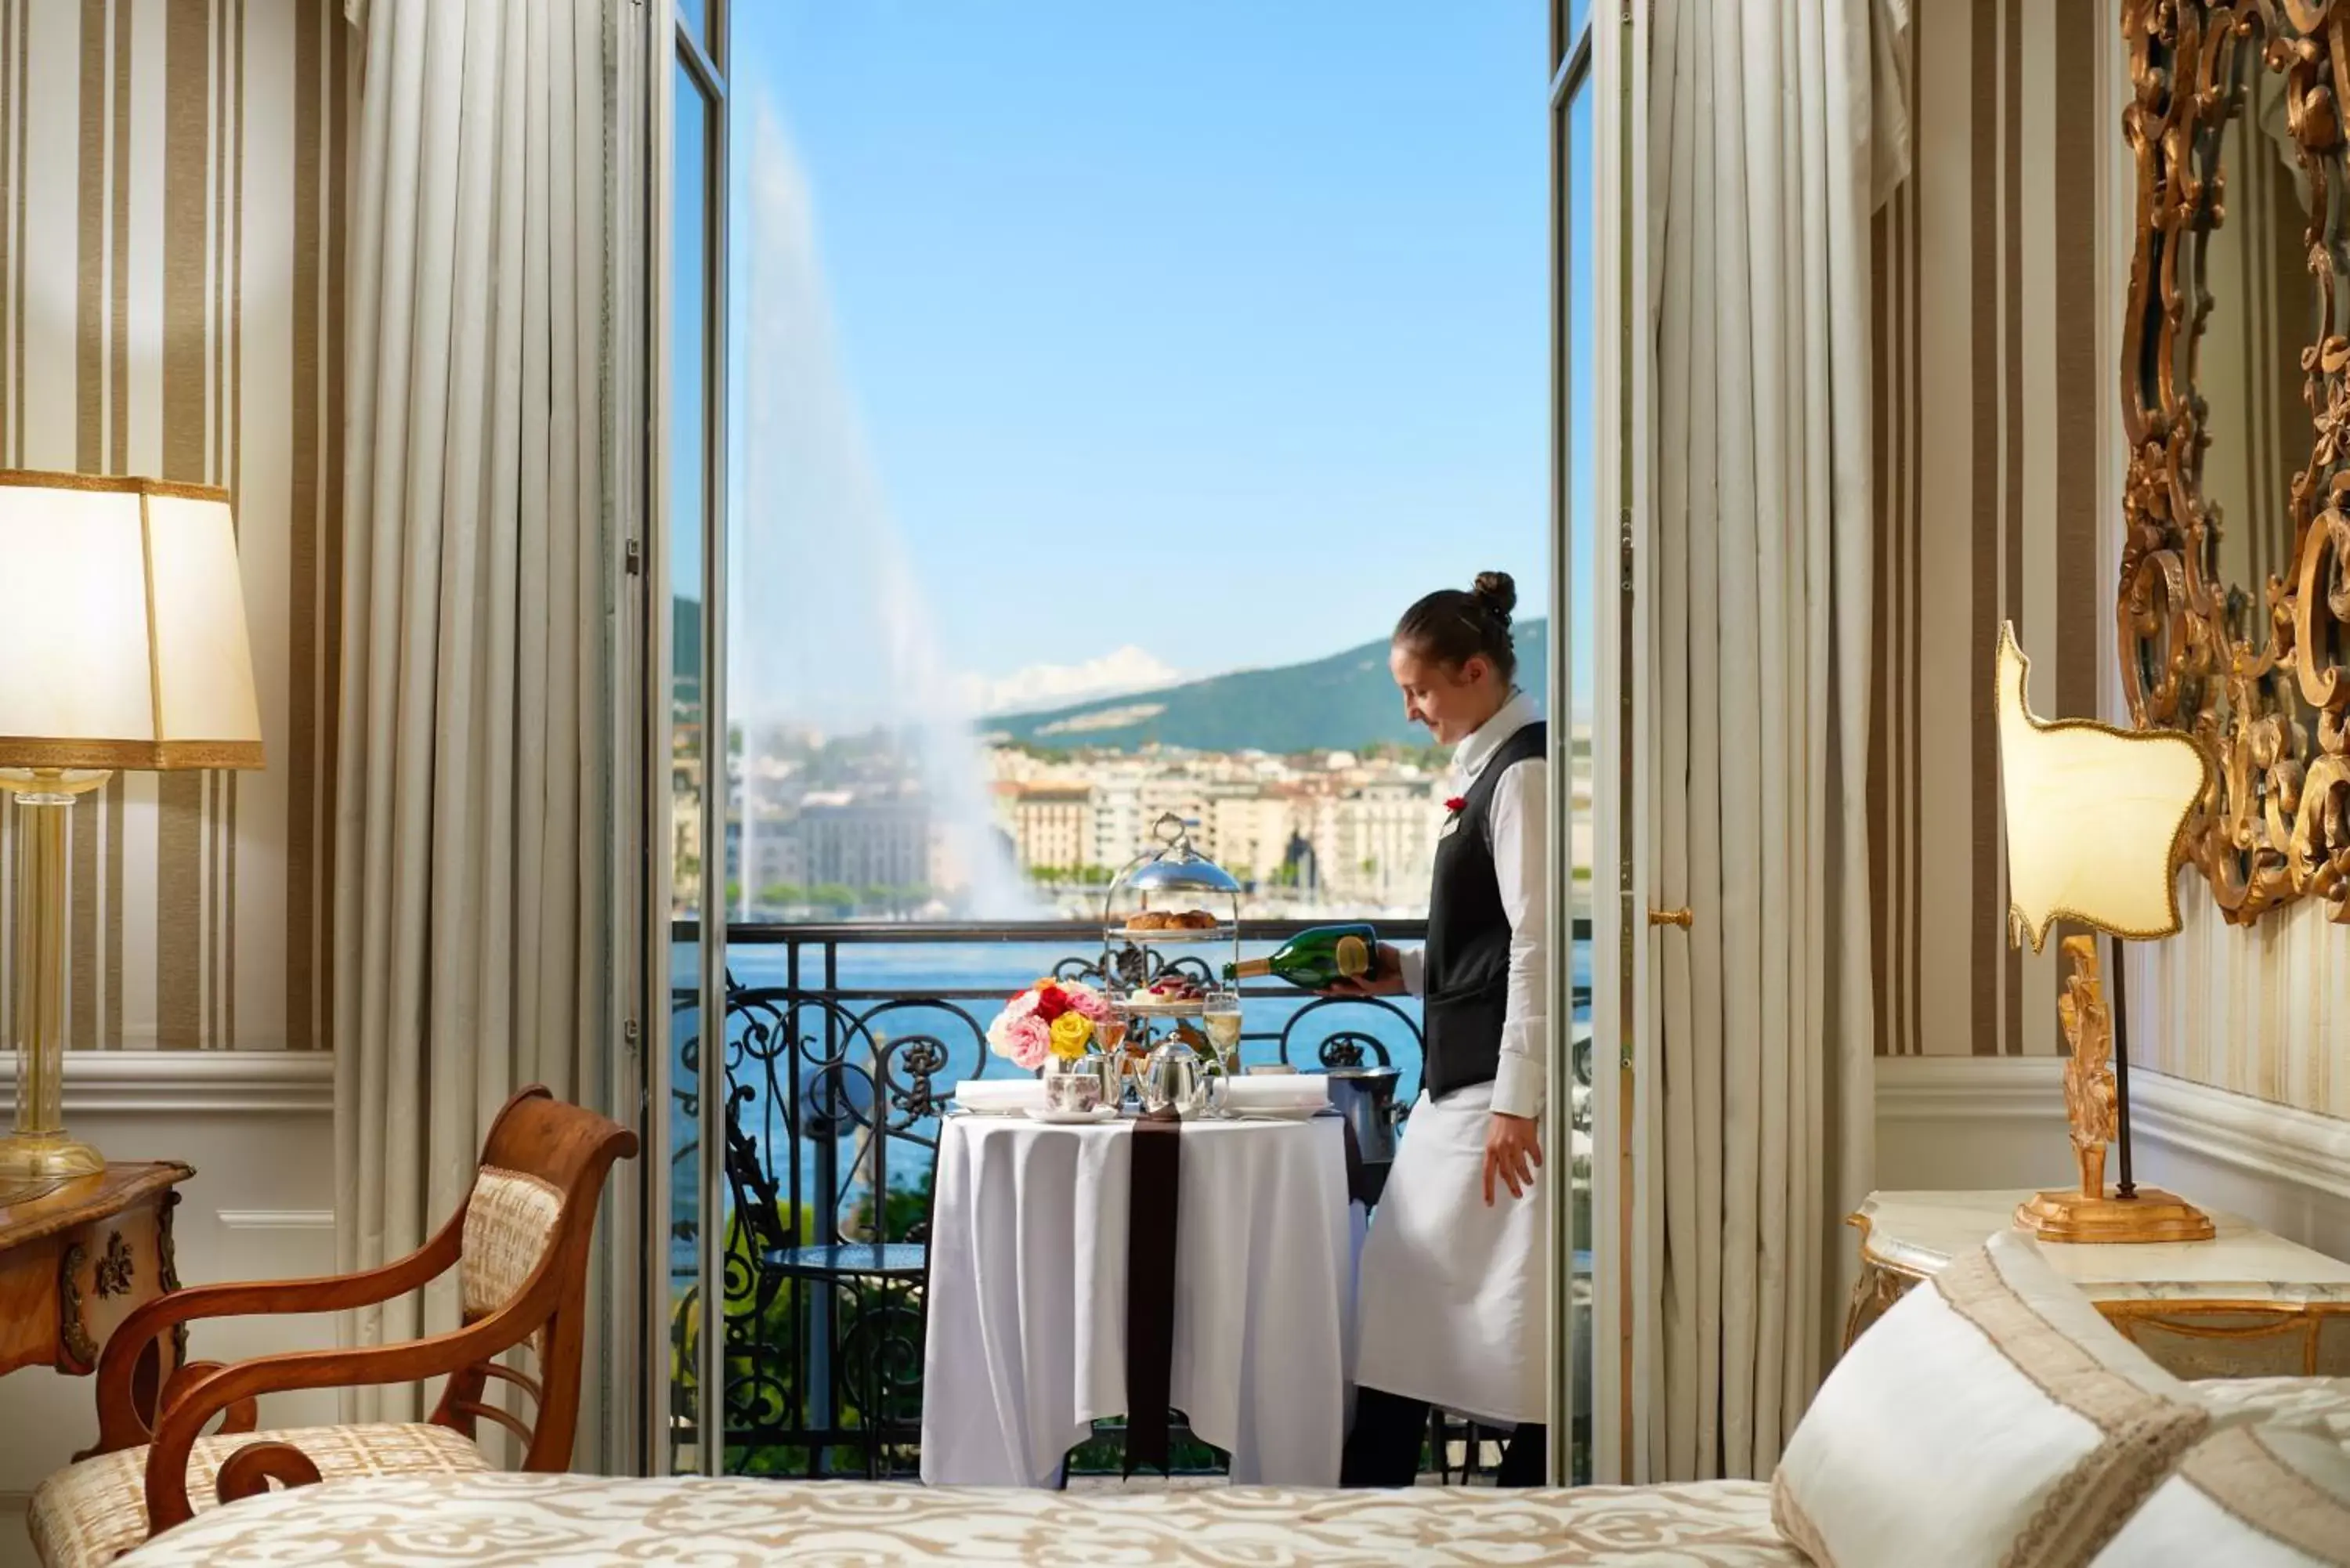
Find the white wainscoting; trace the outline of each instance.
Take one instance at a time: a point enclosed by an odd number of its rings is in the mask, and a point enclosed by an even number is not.
[[[1915,1056],[1878,1058],[1877,1068],[1877,1189],[1889,1190],[1965,1190],[2060,1184],[2074,1171],[2064,1117],[2060,1061],[2054,1058]]]
[[[334,1272],[333,1063],[319,1053],[77,1053],[67,1063],[66,1113],[69,1129],[114,1159],[176,1158],[195,1168],[174,1219],[177,1262],[183,1283],[298,1277]],[[96,1437],[93,1380],[26,1368],[0,1379],[0,1568],[34,1563],[22,1514],[31,1489]],[[331,1317],[317,1315],[193,1325],[190,1349],[200,1358],[231,1360],[271,1351],[332,1346],[335,1330]],[[264,1399],[260,1418],[265,1427],[334,1420],[337,1395],[324,1390]],[[14,1056],[0,1059],[0,1105],[12,1103]]]
[[[2135,1174],[2207,1207],[2234,1212],[2277,1234],[2337,1257],[2350,1258],[2350,1123],[2141,1070],[2129,1076]],[[1969,1189],[2064,1185],[2077,1179],[2066,1137],[2060,1057],[1910,1057],[1877,1062],[1877,1188],[1887,1189]]]

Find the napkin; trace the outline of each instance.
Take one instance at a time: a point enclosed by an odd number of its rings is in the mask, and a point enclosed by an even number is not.
[[[994,1080],[967,1079],[956,1085],[951,1096],[959,1106],[973,1112],[1013,1114],[1045,1105],[1044,1084],[1039,1079],[1024,1076]]]
[[[1235,1109],[1320,1106],[1327,1103],[1327,1080],[1324,1075],[1244,1075],[1229,1079],[1226,1087],[1230,1106]]]

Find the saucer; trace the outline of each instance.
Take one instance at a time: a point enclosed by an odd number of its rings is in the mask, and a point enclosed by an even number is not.
[[[1086,1110],[1061,1110],[1049,1107],[1028,1107],[1024,1113],[1030,1119],[1050,1125],[1086,1125],[1114,1120],[1120,1115],[1119,1106],[1107,1106]]]

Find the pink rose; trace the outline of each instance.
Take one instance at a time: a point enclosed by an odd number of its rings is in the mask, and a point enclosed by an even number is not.
[[[1071,1008],[1096,1023],[1107,1021],[1112,1013],[1107,1001],[1097,992],[1087,987],[1072,987],[1067,992]]]
[[[1005,1032],[1010,1059],[1022,1069],[1033,1072],[1042,1066],[1050,1051],[1050,1030],[1048,1024],[1033,1014],[1012,1022]]]

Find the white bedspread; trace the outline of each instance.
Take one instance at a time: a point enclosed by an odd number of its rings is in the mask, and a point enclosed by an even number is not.
[[[651,1563],[738,1568],[787,1562],[796,1568],[886,1568],[941,1564],[1122,1564],[1133,1568],[1492,1568],[1521,1563],[1653,1568],[1801,1568],[1806,1560],[1773,1532],[1767,1485],[1735,1481],[1654,1488],[1535,1491],[1421,1488],[1398,1492],[1295,1491],[1265,1488],[1094,1492],[926,1488],[907,1484],[487,1475],[341,1481],[252,1498],[205,1513],[118,1561],[121,1568],[292,1568],[295,1564],[379,1568],[428,1563],[471,1568],[603,1568]]]

